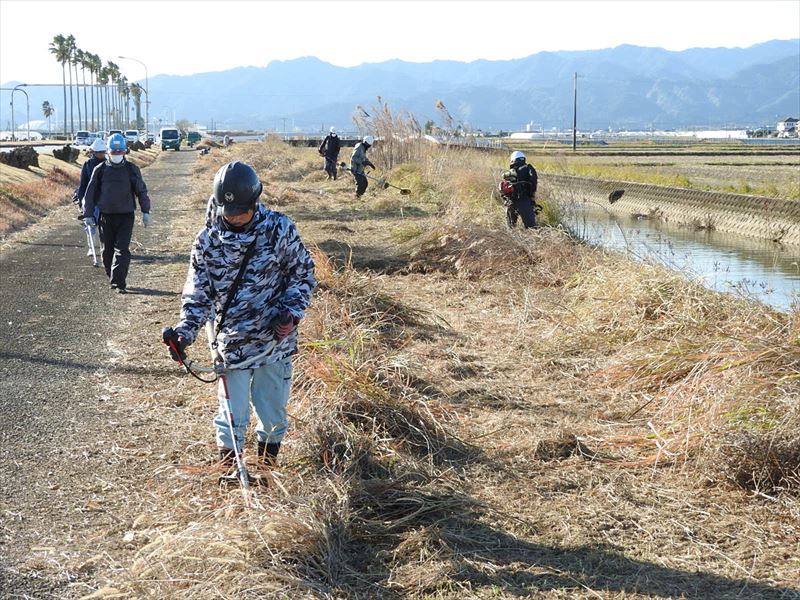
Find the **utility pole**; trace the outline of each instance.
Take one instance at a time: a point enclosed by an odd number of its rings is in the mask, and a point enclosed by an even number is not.
[[[574,87],[573,110],[573,139],[572,146],[573,152],[576,152],[577,140],[577,79],[578,75],[576,71],[574,74]]]

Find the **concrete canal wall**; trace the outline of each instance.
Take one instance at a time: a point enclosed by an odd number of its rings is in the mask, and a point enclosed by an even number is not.
[[[760,239],[778,241],[785,244],[797,245],[800,255],[800,201],[687,189],[617,181],[607,181],[571,176],[542,174],[540,178],[540,189],[548,196],[562,202],[581,202],[594,204],[620,216],[636,216],[699,229],[710,229]],[[623,195],[612,203],[609,199],[611,193],[617,190],[624,190]]]

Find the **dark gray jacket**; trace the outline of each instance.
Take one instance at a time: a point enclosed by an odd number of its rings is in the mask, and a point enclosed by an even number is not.
[[[100,160],[93,154],[82,166],[79,186],[75,194],[78,200],[81,201],[85,193],[92,174],[95,167],[103,161]]]
[[[92,217],[95,205],[99,207],[101,213],[112,214],[124,214],[136,212],[135,198],[137,196],[142,213],[148,213],[150,209],[150,199],[139,167],[125,160],[116,166],[108,159],[93,170],[84,198],[84,217]]]
[[[355,147],[351,156],[350,167],[351,172],[355,174],[362,175],[364,174],[364,168],[368,166],[374,169],[374,165],[369,160],[366,155],[367,149],[371,146],[368,146],[362,142],[359,142]]]

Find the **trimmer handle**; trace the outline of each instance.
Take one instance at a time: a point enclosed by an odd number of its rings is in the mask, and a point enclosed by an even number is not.
[[[181,338],[174,330],[172,327],[165,327],[162,331],[162,340],[164,344],[168,346],[172,358],[182,364],[186,361],[187,356],[184,350],[185,345],[180,342]]]

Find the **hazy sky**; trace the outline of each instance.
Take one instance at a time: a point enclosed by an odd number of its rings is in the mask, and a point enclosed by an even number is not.
[[[146,63],[150,78],[158,74],[187,74],[228,69],[239,66],[266,66],[269,62],[313,55],[337,65],[348,66],[396,58],[417,62],[441,59],[463,60],[520,58],[542,51],[597,49],[629,44],[679,50],[694,47],[744,47],[772,39],[800,38],[800,0],[758,1],[520,1],[357,1],[353,2],[175,1],[124,0],[70,1],[0,0],[0,82],[60,83],[62,70],[48,51],[48,44],[56,34],[75,35],[78,47],[118,63],[129,80],[143,80],[145,70],[135,62],[116,59],[123,54]]]

